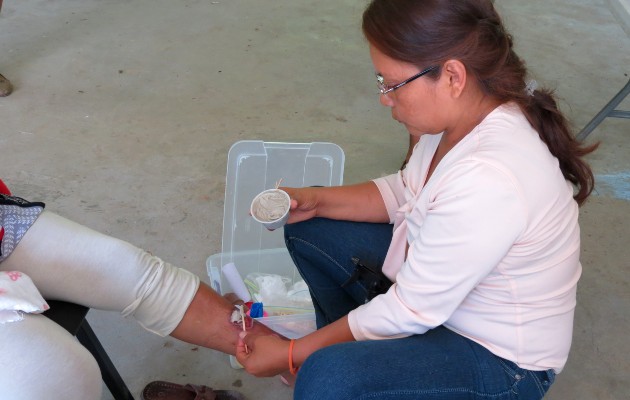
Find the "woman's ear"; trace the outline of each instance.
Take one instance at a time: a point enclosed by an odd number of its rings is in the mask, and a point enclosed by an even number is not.
[[[447,86],[448,84],[448,89],[452,97],[456,98],[460,97],[466,85],[467,77],[467,71],[463,63],[458,60],[452,59],[445,62],[443,66],[442,73],[446,81]]]

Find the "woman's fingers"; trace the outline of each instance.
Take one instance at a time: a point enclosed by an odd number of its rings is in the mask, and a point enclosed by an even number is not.
[[[242,332],[239,335],[239,340],[237,344],[236,358],[243,366],[247,372],[253,375],[261,377],[267,377],[274,376],[288,369],[288,342],[275,335],[260,335]]]
[[[243,336],[243,332],[239,333],[239,338],[237,344],[236,357],[238,361],[242,364],[242,359],[244,360],[249,353],[249,345],[247,348],[242,336]]]

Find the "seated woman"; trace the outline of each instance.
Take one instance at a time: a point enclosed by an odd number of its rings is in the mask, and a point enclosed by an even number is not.
[[[291,215],[284,234],[290,254],[309,287],[315,305],[318,331],[292,342],[271,336],[244,334],[236,355],[248,372],[264,377],[290,369],[297,372],[295,399],[542,399],[567,360],[571,343],[577,284],[581,273],[578,209],[593,189],[593,173],[581,157],[595,149],[576,142],[550,91],[526,84],[527,72],[523,62],[514,52],[511,39],[490,0],[372,0],[363,15],[363,31],[367,39],[383,106],[390,107],[393,118],[419,139],[406,167],[394,174],[358,185],[327,188],[284,188],[292,198]]]

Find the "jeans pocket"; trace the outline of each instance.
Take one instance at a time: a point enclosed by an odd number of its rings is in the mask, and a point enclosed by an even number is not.
[[[545,395],[555,380],[556,375],[554,371],[550,369],[545,371],[527,371],[540,393],[541,399]]]
[[[514,395],[518,395],[519,391],[519,387],[518,386],[519,382],[523,379],[522,369],[512,362],[508,360],[503,359],[499,359],[499,362],[504,371],[507,375],[511,386],[511,390]]]
[[[533,371],[522,368],[510,361],[502,359],[500,362],[504,370],[512,380],[512,385],[511,389],[516,399],[533,400],[542,399],[555,380],[555,374],[553,370],[539,371]]]

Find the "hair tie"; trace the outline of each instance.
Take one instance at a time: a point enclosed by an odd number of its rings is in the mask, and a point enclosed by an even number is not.
[[[532,79],[533,80],[529,80],[526,84],[525,91],[527,94],[527,95],[532,96],[534,95],[534,91],[538,88],[538,84],[537,81]]]

